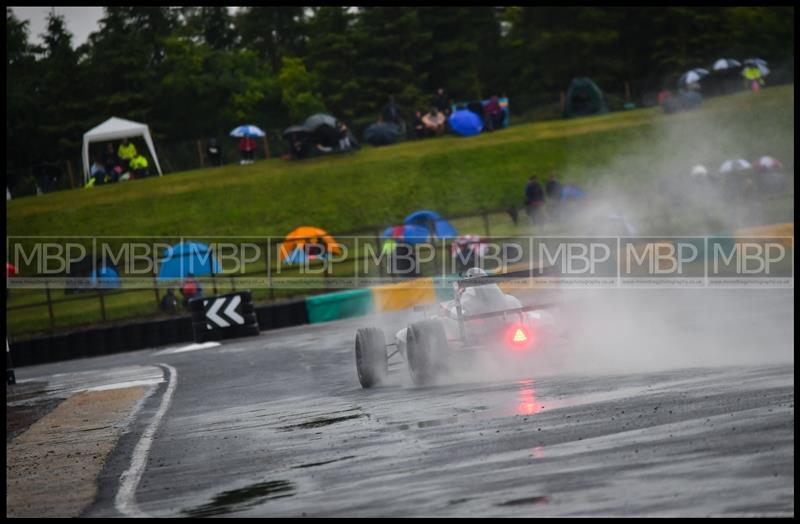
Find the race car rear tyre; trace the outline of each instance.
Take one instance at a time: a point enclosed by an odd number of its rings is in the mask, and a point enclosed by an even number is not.
[[[412,380],[417,385],[431,384],[444,369],[447,349],[447,342],[444,327],[441,322],[434,320],[428,320],[415,323],[409,326],[407,337],[407,359]]]
[[[364,389],[380,385],[384,382],[388,374],[388,360],[384,335],[382,330],[377,328],[364,328],[357,331],[355,346],[356,365],[359,381]]]

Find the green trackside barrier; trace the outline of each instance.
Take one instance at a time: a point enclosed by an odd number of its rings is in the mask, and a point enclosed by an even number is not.
[[[440,302],[451,300],[454,298],[454,290],[453,283],[457,282],[460,278],[458,274],[451,274],[449,275],[432,277],[433,279],[437,300]]]
[[[310,324],[367,315],[373,311],[373,305],[372,290],[368,288],[348,290],[326,294],[306,297],[306,307]]]

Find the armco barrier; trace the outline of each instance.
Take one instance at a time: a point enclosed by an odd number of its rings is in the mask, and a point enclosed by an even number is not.
[[[268,330],[299,325],[308,324],[309,322],[305,299],[300,299],[257,307],[254,310],[261,330]]]
[[[348,290],[326,294],[307,297],[305,301],[309,323],[315,323],[368,315],[373,309],[373,294],[371,289],[367,288],[362,289]]]
[[[165,345],[193,341],[192,323],[190,315],[170,318],[93,328],[65,333],[15,341],[9,340],[10,355],[15,368],[47,363],[157,347]],[[309,320],[305,300],[301,299],[252,308],[252,312],[246,314],[258,322],[260,329],[265,330],[308,324]]]

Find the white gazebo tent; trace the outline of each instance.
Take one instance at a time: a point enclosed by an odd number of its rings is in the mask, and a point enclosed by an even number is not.
[[[84,182],[88,181],[90,172],[89,153],[89,144],[92,142],[98,142],[109,141],[138,136],[143,136],[160,176],[163,176],[148,126],[144,124],[116,117],[112,117],[85,133],[83,139],[83,149],[82,153],[84,173]]]

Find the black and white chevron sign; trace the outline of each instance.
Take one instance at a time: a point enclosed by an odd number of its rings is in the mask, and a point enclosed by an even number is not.
[[[210,330],[245,324],[245,320],[239,309],[242,299],[240,294],[228,296],[216,297],[203,301],[205,311],[206,325],[207,329]]]

